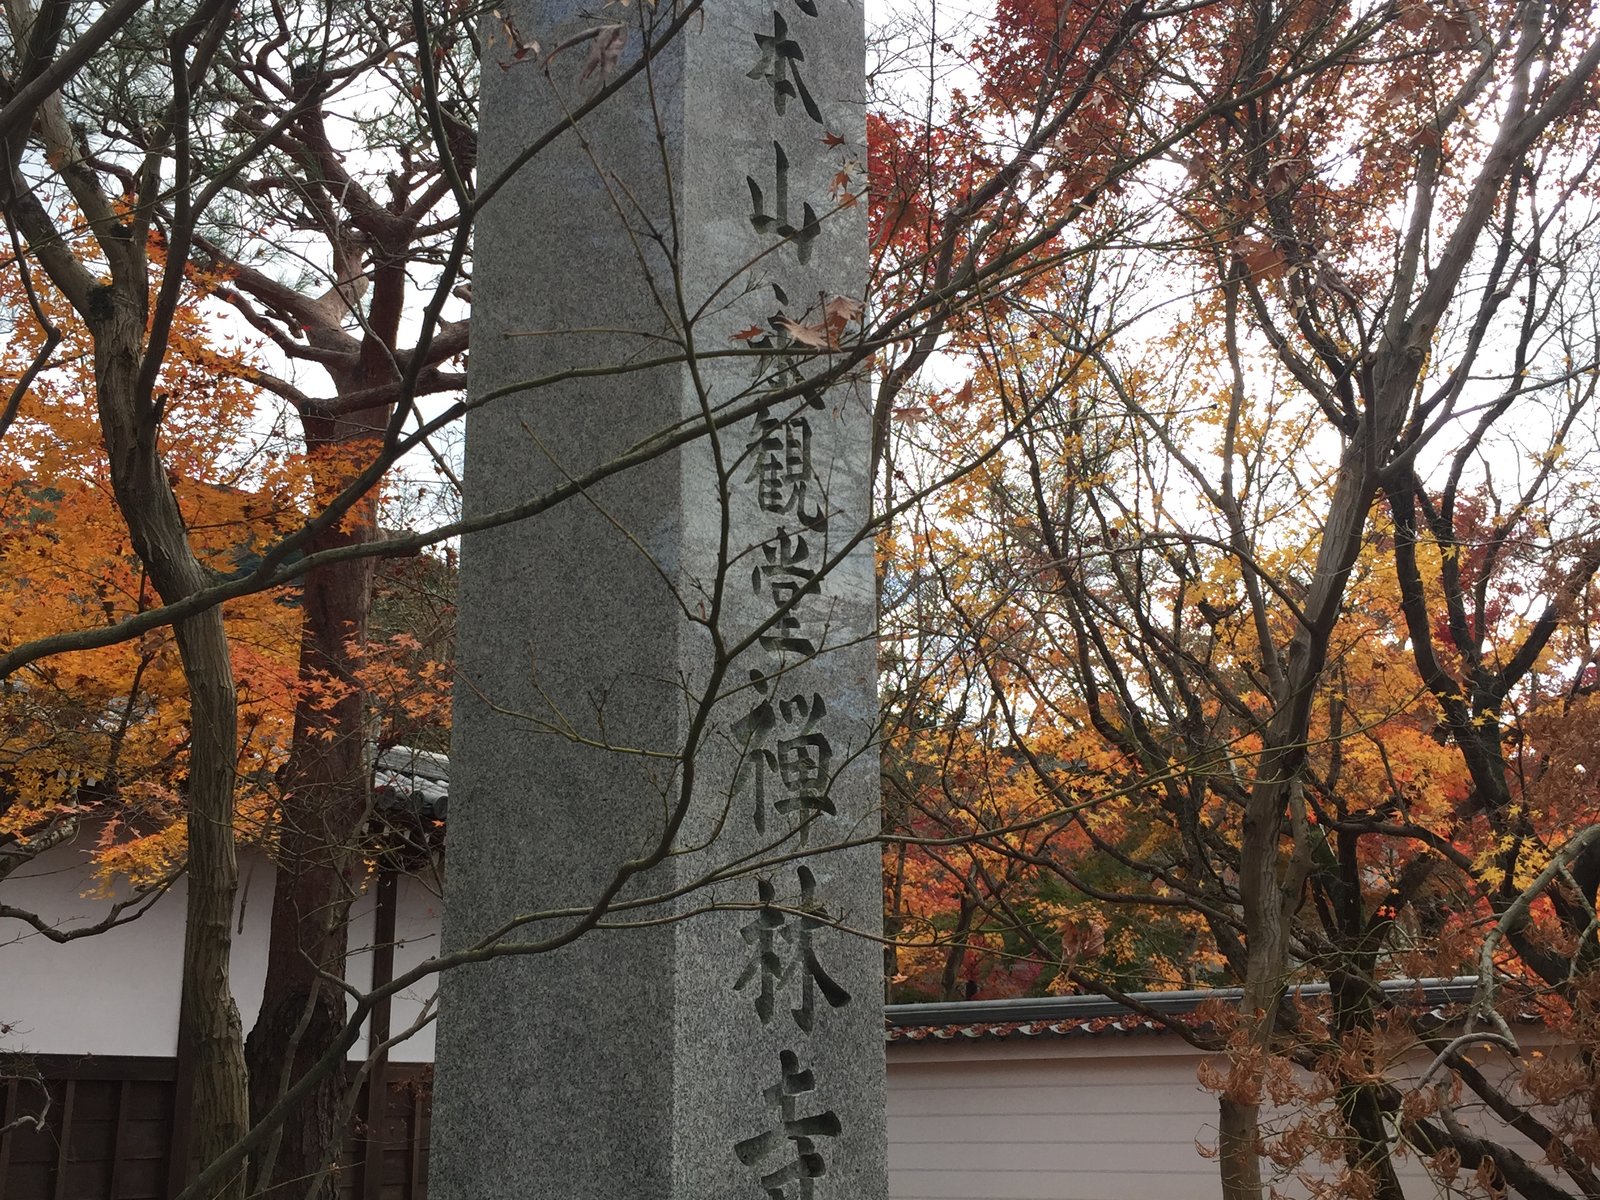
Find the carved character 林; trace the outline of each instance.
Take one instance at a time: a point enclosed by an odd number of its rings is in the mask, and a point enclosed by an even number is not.
[[[804,915],[796,917],[777,906],[776,891],[771,881],[758,880],[759,907],[751,921],[741,928],[741,935],[753,952],[733,986],[740,991],[759,978],[755,1007],[763,1024],[769,1023],[775,1011],[775,996],[798,974],[801,991],[798,1004],[789,1010],[796,1024],[803,1032],[811,1032],[815,1025],[816,995],[819,990],[830,1007],[837,1009],[850,1002],[851,994],[829,974],[816,953],[814,932],[828,925],[818,900],[816,879],[808,867],[800,866],[797,872],[800,888],[798,907]]]

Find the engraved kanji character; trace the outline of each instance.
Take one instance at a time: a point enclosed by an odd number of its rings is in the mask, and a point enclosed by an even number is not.
[[[766,79],[772,85],[775,113],[784,115],[788,99],[798,97],[811,120],[821,125],[822,117],[800,74],[798,63],[804,61],[804,53],[798,43],[790,38],[787,23],[776,10],[773,14],[773,32],[770,36],[760,33],[754,35],[762,57],[758,65],[748,72],[749,79]]]
[[[799,811],[808,815],[821,812],[833,815],[836,810],[827,794],[832,750],[828,738],[817,729],[826,714],[826,704],[820,694],[815,693],[809,698],[797,695],[779,702],[778,714],[785,723],[800,727],[794,735],[777,741],[777,766],[786,795],[775,804],[775,810],[781,814]]]
[[[790,535],[787,529],[779,527],[774,538],[760,545],[764,561],[752,569],[752,590],[759,593],[765,590],[770,594],[774,608],[784,610],[758,639],[762,647],[775,653],[792,652],[808,657],[817,654],[816,644],[802,631],[799,615],[799,600],[808,595],[817,595],[820,589],[815,571],[806,565],[809,559],[809,547],[804,535]]]
[[[768,777],[778,771],[777,754],[765,744],[776,723],[775,707],[770,700],[764,700],[732,726],[732,731],[741,746],[741,759],[735,778],[735,790],[742,791],[749,786],[754,792],[753,823],[758,833],[765,833],[767,808],[766,787]],[[756,687],[764,693],[766,689],[765,680],[758,677]]]
[[[757,831],[764,834],[768,809],[780,815],[799,814],[802,819],[799,844],[806,845],[810,823],[820,816],[838,814],[830,794],[832,749],[830,740],[819,729],[828,712],[821,694],[795,695],[775,701],[767,696],[769,682],[760,672],[751,671],[752,684],[764,698],[730,727],[742,754],[734,783],[737,792],[752,790],[754,799],[753,823]],[[779,793],[768,805],[774,779]]]
[[[798,1007],[791,1009],[791,1014],[800,1028],[808,1033],[813,1029],[815,1016],[815,992],[820,991],[830,1007],[838,1009],[851,1000],[851,993],[831,977],[820,961],[815,950],[814,931],[828,925],[816,896],[816,880],[811,871],[803,865],[796,871],[801,887],[800,909],[804,915],[792,922],[797,955],[788,972],[801,971],[801,1000]]]
[[[799,226],[793,224],[789,215],[789,189],[788,185],[789,161],[781,145],[774,140],[775,170],[775,182],[774,212],[769,214],[765,209],[764,191],[753,177],[747,175],[747,183],[751,196],[753,209],[750,223],[760,233],[773,233],[794,243],[799,261],[804,264],[810,260],[811,244],[820,233],[820,225],[814,209],[809,203],[803,203],[801,220]]]
[[[759,975],[760,987],[755,1003],[758,1016],[764,1025],[769,1022],[774,1012],[776,987],[785,975],[784,963],[777,949],[777,940],[786,930],[789,917],[775,906],[775,890],[770,880],[758,880],[759,907],[751,921],[740,928],[741,937],[752,949],[752,955],[734,984],[735,990],[742,990]]]
[[[770,1200],[814,1200],[814,1180],[827,1174],[827,1162],[817,1143],[817,1139],[838,1137],[842,1127],[837,1115],[829,1109],[806,1117],[799,1114],[800,1100],[816,1090],[815,1072],[801,1069],[796,1052],[785,1050],[780,1052],[781,1079],[761,1092],[769,1107],[776,1111],[779,1126],[734,1144],[735,1154],[743,1164],[760,1169],[768,1165],[767,1160],[782,1154],[758,1180]]]
[[[816,953],[814,931],[828,924],[816,896],[817,886],[813,873],[802,864],[797,871],[801,891],[798,907],[803,915],[796,917],[777,907],[775,887],[767,880],[758,880],[759,907],[751,921],[741,928],[741,935],[753,952],[734,986],[741,991],[759,976],[760,986],[754,1005],[763,1024],[770,1022],[775,1010],[775,994],[798,974],[800,982],[800,1000],[790,1013],[800,1029],[810,1033],[815,1023],[815,995],[819,990],[831,1008],[839,1008],[851,1001],[851,993],[831,977]]]
[[[805,529],[820,533],[827,530],[827,515],[823,507],[820,483],[813,469],[811,455],[812,433],[809,419],[802,414],[783,418],[764,416],[756,418],[753,436],[746,447],[753,460],[745,482],[756,481],[758,505],[766,512],[794,516]]]

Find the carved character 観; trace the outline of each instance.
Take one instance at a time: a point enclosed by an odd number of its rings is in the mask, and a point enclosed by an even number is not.
[[[783,418],[764,416],[756,418],[754,434],[746,448],[753,458],[746,480],[757,484],[757,502],[762,510],[772,514],[793,516],[805,529],[819,533],[827,531],[827,518],[819,480],[812,466],[812,431],[809,419],[802,414]]]

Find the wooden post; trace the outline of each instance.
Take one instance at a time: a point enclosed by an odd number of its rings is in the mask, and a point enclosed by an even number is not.
[[[57,1154],[53,1184],[53,1200],[65,1200],[66,1194],[65,1185],[66,1169],[70,1162],[69,1149],[72,1133],[72,1124],[76,1085],[76,1081],[70,1079],[65,1081],[58,1137]]]
[[[387,1106],[387,1050],[381,1048],[391,1035],[391,1007],[389,997],[376,1001],[370,1016],[368,1045],[369,1065],[364,1096],[363,1117],[366,1127],[361,1160],[361,1195],[364,1200],[378,1200],[381,1194],[384,1143],[380,1135]],[[380,868],[376,891],[376,904],[371,986],[375,990],[393,979],[398,871]]]
[[[4,1128],[13,1120],[17,1105],[18,1081],[14,1078],[7,1080],[3,1096],[0,1100],[0,1129]],[[3,1190],[9,1167],[9,1162],[13,1137],[9,1131],[0,1135],[0,1190]]]
[[[173,1108],[166,1187],[166,1197],[176,1196],[184,1189],[189,1179],[194,1083],[194,1054],[192,1025],[187,1008],[180,1003],[178,1041],[174,1079]]]
[[[111,1159],[111,1172],[109,1186],[109,1200],[120,1200],[120,1187],[125,1149],[127,1118],[131,1081],[125,1077],[119,1083],[117,1096],[116,1123]]]

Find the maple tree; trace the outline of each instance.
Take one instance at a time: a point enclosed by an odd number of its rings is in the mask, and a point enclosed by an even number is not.
[[[898,935],[914,944],[896,952],[901,998],[951,994],[952,959],[986,941],[997,956],[960,965],[979,996],[1058,989],[1124,991],[1243,980],[1249,932],[1239,898],[1243,814],[1273,708],[1262,669],[1261,640],[1234,554],[1156,483],[1172,473],[1166,444],[1142,444],[1143,468],[1094,471],[1092,424],[1055,413],[1026,452],[1045,496],[1032,495],[1027,473],[997,472],[940,512],[921,535],[938,547],[897,561],[886,590],[919,573],[944,616],[889,610],[922,643],[948,658],[907,671],[944,716],[934,729],[929,701],[887,758],[886,795],[914,788],[885,861]],[[1537,1170],[1501,1141],[1441,1133],[1434,1095],[1407,1100],[1405,1078],[1374,1066],[1450,1041],[1404,1017],[1405,1003],[1375,990],[1381,980],[1499,972],[1499,995],[1475,1019],[1493,1033],[1495,1015],[1539,1009],[1554,1030],[1584,1029],[1590,985],[1572,977],[1592,921],[1592,878],[1583,869],[1507,931],[1492,967],[1480,960],[1486,928],[1510,910],[1533,876],[1595,818],[1583,736],[1588,714],[1593,512],[1587,501],[1556,506],[1574,525],[1540,549],[1529,538],[1507,581],[1524,614],[1498,596],[1493,683],[1503,698],[1459,720],[1501,753],[1498,794],[1477,787],[1464,744],[1414,665],[1396,562],[1405,545],[1379,520],[1354,566],[1305,738],[1308,758],[1279,869],[1300,873],[1287,928],[1293,951],[1280,984],[1328,980],[1335,986],[1325,1006],[1287,998],[1271,1055],[1313,1071],[1328,1093],[1275,1083],[1235,1013],[1203,1045],[1238,1056],[1238,1073],[1212,1076],[1224,1099],[1257,1099],[1270,1083],[1279,1101],[1338,1105],[1351,1124],[1333,1140],[1318,1116],[1261,1139],[1281,1170],[1315,1169],[1320,1152],[1338,1145],[1356,1184],[1392,1195],[1395,1142],[1384,1122],[1406,1103],[1405,1137],[1447,1175],[1464,1161],[1490,1186],[1533,1188]],[[1275,412],[1261,422],[1241,460],[1250,496],[1251,555],[1276,596],[1267,627],[1284,637],[1307,582],[1305,507],[1320,495],[1293,471],[1316,417]],[[1509,1098],[1513,1090],[1453,1055],[1449,1067],[1511,1125],[1542,1128],[1577,1175],[1591,1140],[1573,1106],[1585,1078],[1547,1060],[1527,1061],[1545,1107]],[[1520,678],[1513,670],[1524,638],[1566,642]],[[1449,643],[1446,589],[1429,582],[1430,638]],[[1182,424],[1190,449],[1222,421],[1212,405],[1172,406],[1203,414]],[[983,386],[951,410],[950,436],[967,436]],[[1438,573],[1453,557],[1432,539],[1419,554]],[[1478,527],[1455,542],[1488,551],[1500,540]],[[1564,478],[1575,500],[1593,487],[1587,467]],[[1568,587],[1539,618],[1548,578]],[[1097,371],[1075,384],[1078,400],[1095,392]],[[1019,373],[1008,384],[1014,395],[1042,380]]]
[[[15,240],[12,267],[20,289],[54,287],[87,333],[94,413],[116,509],[152,588],[152,601],[113,626],[80,612],[7,647],[6,673],[137,643],[141,636],[171,625],[179,645],[188,751],[182,778],[189,913],[180,1051],[195,1070],[199,1191],[331,1186],[327,1152],[340,1126],[336,1070],[353,1029],[339,986],[347,910],[363,865],[350,833],[365,810],[365,717],[372,698],[362,633],[370,595],[370,558],[461,533],[463,522],[379,544],[372,488],[406,449],[449,418],[416,418],[416,397],[459,384],[447,361],[465,345],[466,327],[443,320],[451,299],[471,297],[463,272],[469,229],[459,210],[481,205],[504,177],[473,193],[471,113],[440,94],[468,88],[458,61],[483,49],[419,6],[334,6],[326,11],[204,3],[171,22],[126,3],[89,16],[52,3],[7,7],[17,59],[6,78],[7,183],[0,201]],[[264,537],[249,566],[220,574],[181,504],[159,372],[173,355],[180,296],[194,267],[285,358],[326,374],[325,388],[257,363],[248,380],[294,407],[307,441],[300,506],[280,536]],[[241,703],[223,607],[300,578],[303,630],[284,788],[270,814],[270,845],[281,862],[268,997],[247,1053],[226,983],[235,865]],[[786,349],[839,349],[860,304],[854,300],[774,332]],[[595,105],[648,61],[620,70],[621,39],[610,26],[575,73],[598,84]],[[38,352],[11,393],[12,410],[24,412],[61,347],[58,324],[34,309]],[[939,308],[958,307],[956,293],[1011,269],[1004,253],[952,284],[946,262]],[[533,66],[542,51],[507,22],[491,53]],[[1010,186],[999,178],[948,229],[978,218]],[[825,376],[837,379],[871,352],[858,344],[827,361]],[[661,44],[692,23],[697,3],[661,16]],[[683,443],[675,428],[642,445],[637,463]],[[361,113],[360,88],[371,81],[396,107]],[[419,334],[406,321],[418,272],[426,275]],[[916,326],[919,304],[908,302],[886,327]],[[346,158],[352,126],[364,132],[359,157]]]
[[[1006,4],[963,52],[974,82],[926,106],[888,95],[873,118],[866,170],[879,316],[853,341],[854,308],[735,336],[751,349],[816,350],[836,378],[878,350],[874,447],[883,482],[889,801],[904,834],[888,851],[892,973],[922,994],[1239,981],[1246,998],[1213,1043],[1235,1059],[1219,1081],[1225,1195],[1264,1195],[1262,1092],[1278,1061],[1325,1073],[1352,1187],[1393,1196],[1394,1121],[1445,1170],[1452,1154],[1491,1187],[1535,1188],[1531,1165],[1502,1143],[1473,1141],[1345,1052],[1385,1018],[1370,983],[1420,958],[1455,967],[1478,945],[1563,997],[1550,1020],[1583,1030],[1592,864],[1565,833],[1588,814],[1580,757],[1590,691],[1588,514],[1560,447],[1574,425],[1551,422],[1542,482],[1508,507],[1482,464],[1499,432],[1543,398],[1583,415],[1591,358],[1569,273],[1586,226],[1595,52],[1585,22],[1556,5],[1444,6]],[[261,1186],[327,1185],[338,1059],[352,1027],[338,991],[345,910],[363,869],[353,831],[365,809],[365,715],[382,678],[364,641],[374,557],[483,526],[454,521],[410,538],[380,539],[372,488],[406,448],[425,445],[415,397],[451,387],[467,327],[444,319],[464,265],[473,194],[468,37],[414,5],[318,14],[202,4],[156,38],[154,110],[116,111],[118,62],[151,42],[115,5],[62,51],[66,5],[8,9],[20,55],[0,120],[10,151],[4,209],[18,244],[15,287],[46,276],[88,330],[91,426],[109,451],[101,470],[153,598],[114,628],[82,607],[14,632],[6,670],[56,670],[59,652],[108,655],[103,669],[62,689],[82,713],[122,703],[144,636],[171,626],[181,661],[164,679],[184,720],[191,937],[185,984],[203,1088],[202,1189],[238,1182],[239,1157],[254,1152]],[[181,296],[195,266],[297,373],[252,367],[248,379],[295,410],[307,451],[297,507],[247,570],[209,571],[227,547],[189,520],[160,373],[175,370]],[[273,983],[247,1064],[225,988],[244,672],[231,614],[300,575],[305,596],[286,781],[272,815],[286,871],[275,907]],[[7,423],[48,386],[63,324],[22,298],[35,320]],[[609,94],[623,39],[608,25],[574,68]],[[1311,975],[1333,979],[1329,1034],[1284,989]],[[1483,446],[1441,484],[1435,458],[1481,413]],[[509,71],[539,60],[539,45],[507,23],[491,51]],[[375,80],[394,112],[357,122],[361,82]],[[1571,1107],[1584,1081],[1550,1075],[1539,1094]],[[693,3],[659,15],[668,37],[695,17]],[[1587,1129],[1544,1126],[1581,1156]],[[1499,379],[1482,364],[1504,348],[1518,368]],[[371,175],[343,154],[355,123]],[[480,521],[534,517],[555,495]],[[121,33],[124,57],[85,66]],[[633,461],[683,444],[668,430]],[[420,335],[406,320],[422,275]],[[1458,1054],[1450,1077],[1479,1087]],[[948,360],[972,378],[948,387]]]
[[[171,630],[157,630],[146,637],[27,669],[6,689],[0,759],[5,778],[0,834],[5,840],[6,874],[62,842],[95,836],[102,873],[125,877],[143,889],[163,885],[184,859],[183,786],[189,751],[187,691]],[[4,640],[12,645],[89,620],[110,624],[153,603],[150,579],[129,545],[127,530],[115,507],[99,434],[85,333],[53,290],[40,286],[33,297],[61,333],[64,365],[41,375],[5,432],[0,487],[4,500],[0,554],[6,586]],[[199,294],[191,288],[174,317],[171,355],[158,378],[176,448],[166,462],[200,558],[223,573],[293,519],[301,490],[293,460],[272,452],[251,458],[257,394],[244,380],[249,354],[236,347],[215,348]],[[228,611],[232,667],[240,688],[235,820],[242,837],[259,839],[269,817],[295,693],[292,644],[301,618],[283,594],[268,592],[243,601]],[[15,379],[37,351],[41,327],[20,322],[3,371]],[[25,298],[12,293],[3,300],[8,311],[27,311]],[[65,936],[28,913],[44,936]],[[113,906],[107,919],[121,919],[121,906]]]
[[[23,138],[8,141],[5,213],[14,238],[25,239],[39,269],[82,320],[89,334],[96,411],[116,505],[155,595],[165,604],[184,602],[210,582],[205,561],[191,536],[155,436],[167,406],[156,385],[182,289],[191,197],[188,155],[178,157],[177,264],[165,273],[153,304],[150,292],[153,195],[161,186],[160,158],[175,136],[187,139],[191,81],[215,53],[231,14],[227,5],[211,5],[195,12],[179,34],[169,115],[124,191],[107,189],[74,131],[59,93],[44,88],[31,105],[11,115],[23,131],[37,131],[92,240],[92,250],[81,253],[61,213],[54,214],[20,178]],[[238,693],[221,608],[192,612],[173,626],[189,703],[187,773],[187,916],[183,1000],[198,1064],[199,1149],[212,1155],[244,1133],[245,1121],[239,1018],[228,990],[229,930],[238,871],[233,829],[238,732]],[[20,83],[43,83],[67,14],[59,6],[41,13],[19,5],[8,12]],[[45,366],[61,335],[44,317],[40,360]],[[191,66],[181,54],[193,44],[198,60]],[[20,272],[31,267],[18,253]]]
[[[461,182],[447,165],[410,177],[403,168],[418,143],[365,148],[373,167],[398,157],[387,203],[376,202],[340,170],[324,106],[365,73],[403,74],[388,46],[374,47],[365,17],[264,9],[243,23],[227,4],[190,13],[159,38],[167,52],[149,55],[149,30],[123,10],[108,10],[63,54],[66,8],[7,9],[18,60],[6,112],[12,124],[5,208],[13,236],[14,299],[33,359],[17,367],[5,430],[25,503],[29,473],[48,480],[49,502],[27,511],[37,522],[61,522],[98,495],[102,536],[124,542],[120,552],[72,541],[67,573],[106,569],[104,612],[38,607],[10,645],[52,645],[67,630],[192,599],[218,580],[265,574],[291,554],[358,545],[376,531],[376,482],[396,455],[395,401],[460,384],[438,368],[464,345],[464,329],[441,328],[434,313],[409,351],[398,342],[416,229]],[[199,1154],[213,1160],[248,1129],[244,1082],[255,1081],[258,1109],[280,1095],[299,1050],[316,1058],[332,1035],[281,1010],[331,1009],[335,1029],[343,1023],[343,994],[326,995],[344,960],[344,910],[366,879],[359,834],[369,810],[371,716],[393,703],[411,719],[441,703],[436,664],[420,684],[364,636],[373,573],[367,559],[308,571],[289,608],[264,595],[226,607],[200,603],[176,623],[177,660],[158,626],[78,655],[64,685],[83,737],[54,739],[70,765],[30,742],[43,726],[26,729],[17,768],[29,781],[56,780],[54,806],[9,806],[14,843],[37,853],[73,826],[86,785],[106,793],[108,866],[182,864],[188,875],[182,1052],[196,1064]],[[280,862],[273,973],[249,1076],[226,977],[237,821],[245,821]],[[227,395],[204,382],[219,360],[188,359],[200,319],[182,307],[196,273],[258,329],[328,372],[338,394],[332,401],[308,395],[254,358],[231,363]],[[252,461],[248,403],[265,390],[293,403],[305,428],[287,503],[262,498],[279,481]],[[329,1105],[336,1079],[297,1127],[264,1152],[258,1174],[298,1179],[320,1172],[344,1118]],[[63,438],[48,408],[67,348],[80,352],[78,463],[37,452],[28,435],[42,429],[41,444]],[[263,255],[272,226],[327,237],[326,285],[318,286]],[[253,612],[273,615],[274,726],[262,729],[248,646]],[[128,730],[167,748],[166,779],[131,779]],[[424,73],[435,82],[460,66],[440,46]],[[164,859],[127,832],[162,824]],[[124,728],[104,751],[87,741],[120,712]],[[209,484],[233,461],[248,487]],[[292,679],[282,678],[283,647],[300,646]],[[470,170],[470,144],[451,144]],[[54,679],[54,658],[31,673]],[[417,120],[431,153],[434,127]],[[450,242],[447,220],[430,235]]]
[[[1189,126],[1165,159],[1095,205],[1105,241],[1075,255],[1057,237],[1025,290],[1005,294],[941,329],[970,380],[899,399],[885,491],[919,498],[883,549],[889,668],[904,672],[903,761],[891,757],[886,787],[916,790],[886,861],[891,913],[906,911],[903,881],[921,880],[936,950],[951,955],[977,922],[1014,959],[1009,985],[1123,990],[1127,911],[1154,937],[1140,952],[1145,987],[1188,983],[1165,948],[1245,995],[1210,1047],[1232,1053],[1233,1069],[1217,1078],[1223,1195],[1252,1198],[1331,1141],[1269,1137],[1261,1113],[1279,1061],[1317,1072],[1336,1120],[1341,1194],[1400,1195],[1393,1160],[1409,1144],[1445,1177],[1469,1167],[1484,1188],[1561,1195],[1508,1141],[1463,1131],[1438,1092],[1415,1090],[1356,1046],[1402,1015],[1376,982],[1406,974],[1478,973],[1537,979],[1564,1029],[1584,1018],[1594,879],[1563,864],[1588,864],[1591,811],[1568,740],[1583,711],[1593,548],[1590,463],[1570,451],[1574,430],[1589,428],[1594,359],[1587,259],[1596,49],[1590,28],[1560,6],[1408,7],[1376,14],[1292,4],[1206,7],[1178,27],[1150,87],[1129,75],[1118,132],[1159,130],[1229,92],[1237,103]],[[1440,1069],[1536,1145],[1586,1195],[1590,1135],[1476,1070],[1443,1040],[1408,1027],[1411,1044],[1446,1054]],[[908,194],[959,186],[974,131],[918,135],[914,125],[886,140],[884,170],[909,172]],[[1018,15],[1003,10],[976,47],[990,119],[1031,108],[1039,80],[1025,77],[1004,108]],[[1081,195],[1080,156],[1040,168],[1035,194]],[[1325,1014],[1295,1002],[1288,986],[1316,978],[1334,985]],[[966,783],[975,744],[989,764],[980,794],[1011,796],[985,812]],[[892,186],[880,219],[891,247],[908,242]],[[958,459],[978,468],[935,494],[934,478]],[[1494,1028],[1487,995],[1467,1018]]]
[[[55,941],[77,940],[135,918],[160,898],[188,859],[186,819],[192,715],[180,655],[169,628],[157,628],[135,639],[29,665],[0,695],[0,879],[66,843],[89,844],[101,887],[126,891],[94,920],[61,930],[48,915],[1,903],[0,913]],[[20,322],[2,370],[15,379],[38,350],[45,321],[61,335],[58,365],[38,374],[5,430],[0,456],[0,558],[7,586],[2,637],[13,646],[64,628],[112,624],[157,604],[146,569],[130,548],[127,526],[116,506],[100,437],[87,332],[50,286],[35,279],[33,296],[6,295],[8,312],[38,307],[40,323]],[[348,651],[352,672],[339,681],[305,671],[298,648],[305,621],[303,588],[283,587],[246,596],[224,608],[230,659],[237,686],[238,737],[233,806],[234,842],[274,851],[284,804],[283,770],[295,744],[297,711],[333,712],[354,685],[364,692],[363,725],[380,750],[399,741],[436,738],[448,711],[447,679],[437,643],[439,615],[413,597],[432,572],[423,559],[407,559],[380,573],[389,597],[382,637]],[[163,459],[199,560],[218,576],[234,575],[300,522],[314,492],[314,468],[303,451],[262,420],[267,399],[256,382],[261,366],[248,346],[218,342],[214,284],[196,275],[176,310],[157,387],[167,399],[162,424],[174,443]],[[370,871],[368,841],[359,829],[349,833],[352,850]],[[24,279],[12,274],[3,282],[19,291]]]

